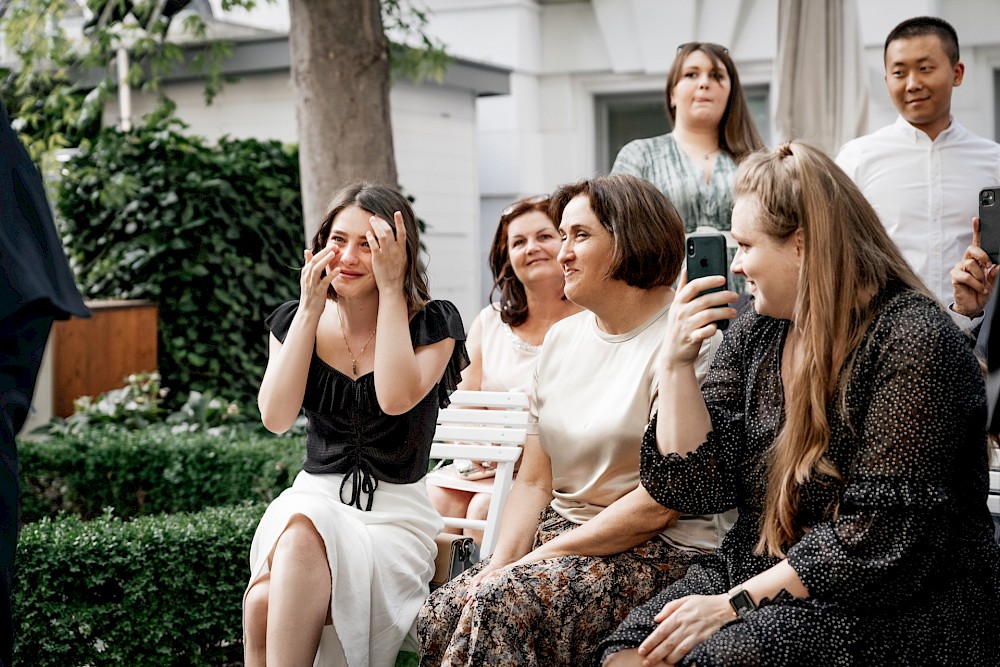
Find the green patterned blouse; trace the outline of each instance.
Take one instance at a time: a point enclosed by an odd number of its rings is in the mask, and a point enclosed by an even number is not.
[[[647,180],[667,196],[677,209],[685,225],[686,232],[693,232],[698,227],[708,227],[727,231],[731,228],[732,193],[737,167],[731,156],[722,151],[716,160],[709,183],[705,182],[703,169],[680,149],[670,133],[652,138],[635,140],[622,147],[612,168],[612,173],[630,174]]]

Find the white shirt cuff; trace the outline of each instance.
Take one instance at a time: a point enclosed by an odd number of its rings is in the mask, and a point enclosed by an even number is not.
[[[974,318],[970,318],[957,312],[953,309],[954,303],[950,303],[947,309],[948,312],[957,326],[963,331],[970,331],[974,329],[983,321],[985,313],[981,314]]]

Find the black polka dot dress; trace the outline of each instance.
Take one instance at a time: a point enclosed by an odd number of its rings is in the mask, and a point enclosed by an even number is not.
[[[992,541],[991,520],[986,507],[988,480],[984,384],[969,342],[935,302],[897,285],[878,294],[875,316],[850,365],[840,377],[835,403],[828,411],[831,434],[828,457],[844,479],[815,474],[800,490],[798,522],[809,529],[788,551],[788,560],[811,594],[809,599],[796,599],[784,592],[716,632],[690,652],[683,664],[701,667],[759,665],[1000,665],[1000,549]],[[714,426],[705,443],[687,457],[660,455],[655,442],[656,420],[648,427],[642,450],[642,484],[664,506],[695,514],[739,508],[738,520],[716,554],[695,558],[686,576],[637,609],[601,645],[603,655],[638,646],[655,626],[652,617],[670,600],[692,594],[720,594],[777,563],[775,558],[755,555],[766,482],[765,452],[774,440],[784,417],[784,396],[780,378],[780,356],[790,323],[761,316],[749,309],[727,333],[702,391]]]

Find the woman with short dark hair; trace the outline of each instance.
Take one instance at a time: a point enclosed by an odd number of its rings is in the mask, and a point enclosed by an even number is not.
[[[622,619],[633,604],[684,573],[692,555],[714,549],[726,527],[721,517],[680,515],[655,504],[638,482],[638,458],[641,435],[654,407],[659,385],[655,368],[683,252],[683,226],[674,208],[655,187],[634,177],[622,175],[591,179],[559,189],[552,197],[551,211],[562,239],[558,258],[564,272],[566,297],[586,310],[550,327],[535,373],[532,421],[518,476],[503,513],[497,548],[493,556],[432,594],[417,620],[423,665],[537,664],[550,666],[588,664],[596,658],[596,641]],[[716,340],[704,341],[697,366],[707,368]]]

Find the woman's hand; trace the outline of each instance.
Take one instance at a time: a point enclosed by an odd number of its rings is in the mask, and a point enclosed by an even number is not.
[[[663,663],[673,665],[679,662],[697,645],[710,637],[724,625],[735,619],[735,613],[726,594],[712,596],[692,595],[668,602],[654,618],[659,625],[641,644],[638,651],[643,660],[643,666]]]
[[[300,272],[300,308],[315,315],[320,315],[325,308],[329,287],[334,277],[332,267],[340,252],[340,247],[331,241],[314,256],[311,249],[305,249],[304,254],[305,263]]]
[[[466,602],[471,600],[482,581],[488,577],[494,575],[510,566],[510,564],[504,566],[494,563],[492,560],[472,578],[467,589]]]
[[[518,560],[509,563],[503,564],[493,560],[476,575],[473,578],[470,582],[467,599],[471,599],[479,585],[486,579],[492,577],[497,576],[504,571],[519,565],[523,565],[535,562],[549,558],[556,557],[554,554],[547,554],[543,545],[537,549],[530,551]]]
[[[725,290],[698,295],[704,290],[725,285],[725,276],[706,276],[687,283],[682,280],[669,311],[664,356],[664,362],[669,366],[693,365],[697,359],[703,342],[714,335],[719,330],[715,322],[720,319],[736,317],[736,310],[728,306],[739,298],[735,292]]]
[[[966,249],[963,257],[949,273],[953,289],[954,311],[969,318],[974,318],[981,315],[992,291],[998,268],[990,259],[988,255],[980,246],[980,222],[978,218],[973,218],[973,244]]]
[[[393,233],[393,228],[384,220],[375,216],[370,217],[371,231],[366,233],[372,256],[372,267],[377,286],[380,293],[390,289],[402,289],[407,264],[406,231],[402,215],[398,210],[394,215],[395,237]]]
[[[498,564],[494,565],[493,560],[478,573],[470,582],[467,595],[467,600],[471,599],[474,595],[475,591],[484,580],[491,577],[497,576],[504,571],[520,565],[524,565],[559,556],[555,554],[546,553],[543,545],[537,549],[531,551],[518,560],[514,562],[503,565]]]

